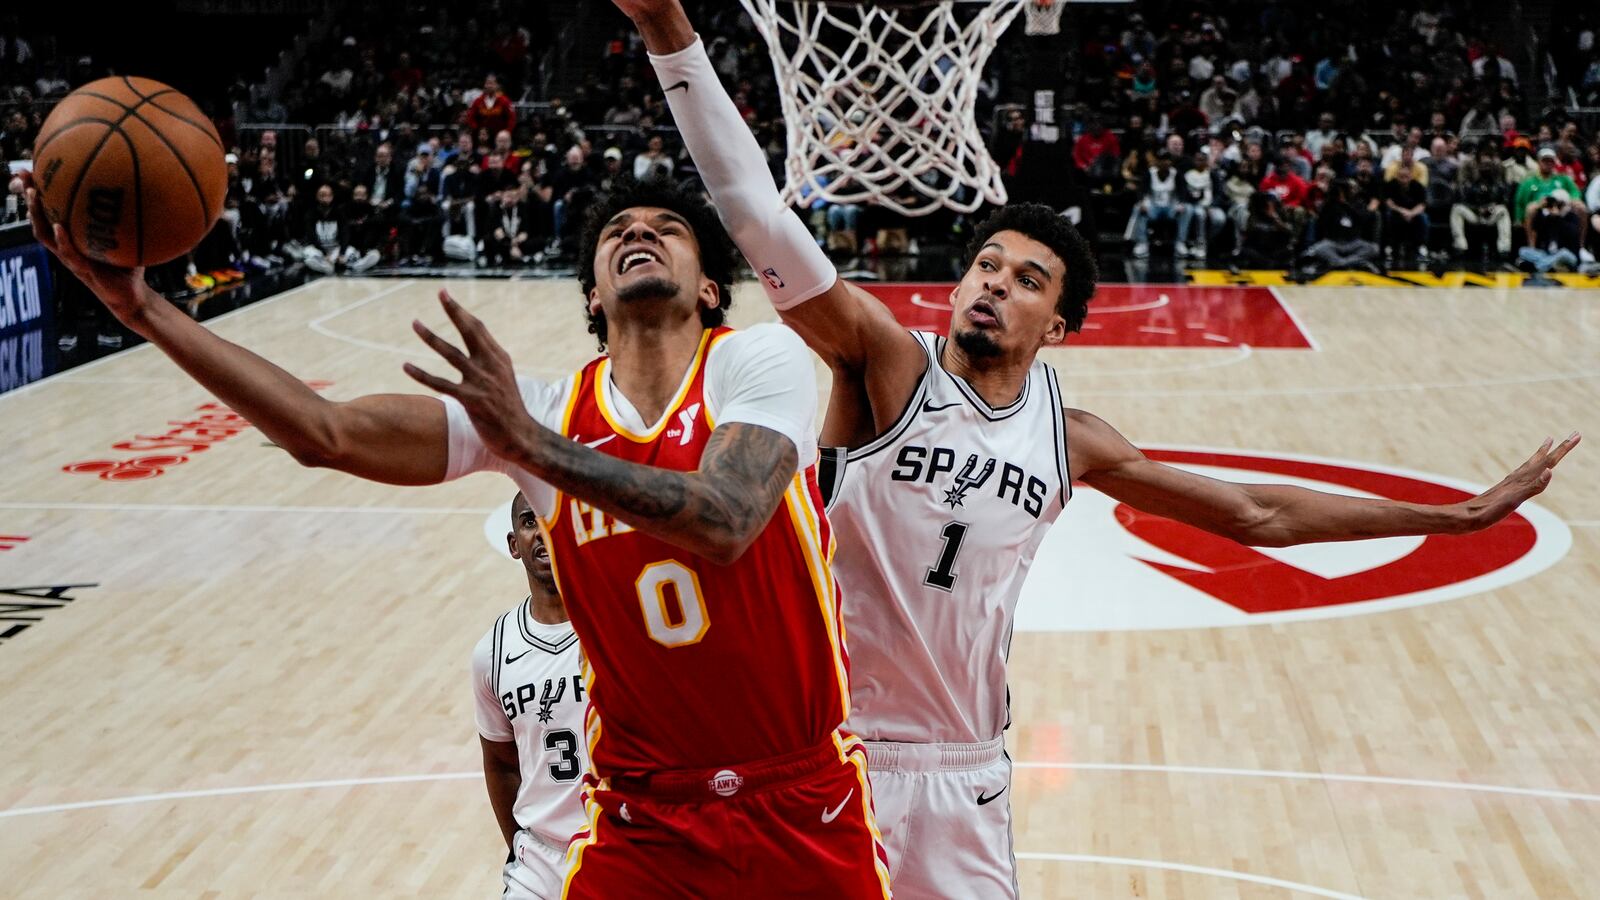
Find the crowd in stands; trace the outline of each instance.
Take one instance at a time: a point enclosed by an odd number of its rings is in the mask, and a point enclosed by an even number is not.
[[[1538,272],[1591,265],[1600,233],[1600,130],[1531,102],[1517,67],[1494,42],[1492,5],[1427,3],[1400,11],[1363,0],[1332,0],[1315,6],[1250,0],[1222,5],[1141,4],[1139,12],[1075,10],[1076,84],[1061,86],[1060,141],[1045,143],[1030,129],[1029,88],[999,53],[980,89],[979,119],[995,123],[990,146],[1013,198],[1042,200],[1070,213],[1106,249],[1126,247],[1134,260],[1163,255],[1255,268],[1382,268],[1454,255],[1476,262],[1512,262]],[[273,268],[298,262],[323,272],[363,272],[382,263],[510,267],[571,261],[584,209],[617,178],[693,178],[638,36],[626,26],[589,52],[591,80],[563,96],[539,96],[534,66],[551,39],[540,0],[510,0],[482,19],[363,2],[353,3],[280,93],[240,84],[223,132],[233,146],[224,222],[195,254],[198,264]],[[777,87],[765,46],[737,4],[687,3],[718,71],[780,180],[785,144]],[[825,248],[843,255],[958,241],[969,217],[949,213],[906,222],[877,208],[813,200],[802,211]],[[1563,87],[1584,98],[1600,90],[1600,54],[1581,12],[1578,29],[1551,50]],[[38,113],[0,131],[0,154],[20,159],[37,127]],[[0,85],[18,63],[0,31]]]

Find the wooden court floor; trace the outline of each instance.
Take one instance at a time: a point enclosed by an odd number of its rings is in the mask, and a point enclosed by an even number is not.
[[[1213,627],[1165,627],[1159,608],[1130,629],[1025,630],[1012,645],[1014,800],[1023,889],[1027,897],[1600,897],[1600,414],[1600,291],[1283,288],[1279,291],[1316,349],[1082,347],[1051,352],[1070,402],[1099,414],[1142,444],[1335,459],[1481,486],[1499,479],[1550,434],[1588,433],[1539,502],[1557,535],[1543,570],[1443,601],[1364,614]],[[491,550],[485,521],[513,489],[488,474],[425,490],[387,487],[299,467],[252,429],[241,429],[156,351],[145,346],[0,398],[0,890],[7,897],[493,897],[504,851],[483,792],[468,689],[469,651],[497,614],[523,597],[520,568]],[[399,368],[405,358],[440,367],[407,328],[414,316],[440,328],[436,281],[321,280],[215,321],[213,326],[338,397],[414,387]],[[525,374],[559,377],[593,354],[572,282],[458,282],[447,286],[505,342]],[[1095,548],[1059,540],[1046,545],[1056,577],[1028,589],[1033,608],[1115,613],[1131,599],[1071,577],[1100,564]],[[771,318],[754,287],[744,286],[735,322]]]

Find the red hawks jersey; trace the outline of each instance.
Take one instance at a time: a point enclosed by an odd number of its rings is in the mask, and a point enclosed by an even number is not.
[[[628,771],[716,767],[792,753],[827,740],[848,713],[848,687],[838,591],[829,569],[833,538],[823,513],[812,452],[802,449],[802,462],[767,527],[737,561],[724,567],[639,531],[574,497],[556,493],[552,510],[542,518],[556,580],[584,649],[590,704],[585,729],[593,767],[602,777]],[[573,377],[559,430],[566,436],[622,460],[679,471],[695,471],[718,419],[706,382],[707,359],[735,332],[722,328],[707,331],[678,393],[658,423],[645,433],[627,427],[614,404],[606,357],[594,361]],[[804,355],[797,337],[781,347]]]

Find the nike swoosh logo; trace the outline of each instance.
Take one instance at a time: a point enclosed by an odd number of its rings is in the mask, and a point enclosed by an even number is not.
[[[614,434],[593,441],[583,442],[586,447],[593,448],[597,448],[615,439],[616,435]]]
[[[1004,793],[1007,788],[1003,787],[993,795],[987,797],[981,791],[976,803],[979,805],[985,805],[996,799]]]
[[[835,820],[841,812],[843,808],[853,795],[855,789],[851,788],[844,799],[832,810],[825,810],[821,815],[821,820],[823,824],[828,824]]]
[[[924,401],[923,408],[923,413],[930,413],[940,411],[960,405],[959,401],[939,406],[934,406],[931,401]]]
[[[522,653],[514,656],[507,654],[505,658],[505,664],[512,664],[517,660],[531,652],[531,648],[530,650],[526,650]]]
[[[686,94],[689,92],[689,83],[687,80],[683,80],[675,84],[666,88],[665,89],[664,93],[680,88],[684,89]]]

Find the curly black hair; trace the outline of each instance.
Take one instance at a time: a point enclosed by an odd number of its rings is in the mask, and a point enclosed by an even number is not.
[[[989,216],[977,229],[967,249],[966,267],[970,268],[982,248],[1000,231],[1016,231],[1047,246],[1066,264],[1066,276],[1057,301],[1057,311],[1063,318],[1069,332],[1079,332],[1086,318],[1089,302],[1095,291],[1098,274],[1096,263],[1088,242],[1070,222],[1049,206],[1037,203],[1013,203],[1002,207]]]
[[[624,210],[637,207],[656,207],[670,210],[688,221],[698,245],[701,271],[717,284],[720,304],[714,308],[700,308],[701,321],[708,329],[722,324],[732,303],[732,287],[740,256],[709,201],[699,191],[671,180],[654,179],[641,182],[628,177],[616,179],[610,191],[598,196],[587,211],[580,246],[578,277],[590,333],[596,335],[601,350],[606,349],[607,325],[604,313],[589,311],[589,296],[596,283],[594,267],[600,232],[608,221]]]

